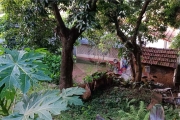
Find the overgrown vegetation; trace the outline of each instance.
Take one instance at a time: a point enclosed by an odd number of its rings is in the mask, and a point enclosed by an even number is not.
[[[148,81],[144,82],[135,83],[130,80],[128,81],[116,81],[115,85],[119,85],[120,82],[121,86],[115,86],[103,91],[99,91],[94,88],[108,88],[113,82],[109,80],[107,75],[105,80],[103,77],[104,73],[95,73],[85,78],[86,83],[94,81],[93,87],[93,95],[90,100],[85,102],[84,106],[78,107],[75,105],[82,105],[82,101],[78,97],[83,94],[84,89],[73,87],[72,75],[73,67],[73,58],[72,51],[77,39],[83,34],[87,38],[93,39],[95,44],[102,52],[104,56],[113,45],[124,44],[123,49],[120,50],[119,55],[126,52],[130,59],[135,58],[136,66],[131,68],[136,67],[132,73],[136,81],[141,81],[141,50],[142,42],[151,41],[152,43],[155,39],[162,38],[167,25],[178,28],[180,25],[180,4],[179,0],[157,0],[153,1],[149,0],[142,1],[116,0],[0,0],[0,13],[6,13],[0,20],[0,38],[4,38],[6,42],[4,46],[11,49],[18,49],[23,51],[7,49],[3,51],[0,50],[0,54],[4,54],[0,58],[0,114],[3,120],[22,120],[43,119],[47,120],[56,119],[68,120],[75,119],[79,120],[90,119],[94,119],[97,114],[105,118],[111,118],[115,120],[124,119],[144,119],[148,117],[148,112],[145,108],[150,101],[151,94],[150,90],[154,84]],[[170,120],[179,119],[178,110],[167,107],[165,107],[165,111],[166,119]],[[172,44],[172,48],[179,48],[179,34]],[[58,87],[49,88],[51,83],[60,84],[60,92],[54,89]],[[72,105],[71,109],[59,116],[60,112],[68,109]],[[28,52],[22,50],[27,47],[30,47]],[[85,30],[91,30],[84,34]],[[46,84],[41,82],[46,80]],[[62,50],[58,51],[61,46]],[[40,88],[38,84],[42,84]],[[118,40],[116,36],[120,37]],[[64,13],[66,13],[64,18]]]
[[[0,56],[0,76],[1,74],[0,83],[0,111],[2,116],[8,116],[1,119],[4,120],[24,120],[37,119],[52,120],[51,114],[56,115],[60,114],[60,112],[68,109],[68,105],[82,105],[81,99],[79,99],[79,95],[83,95],[84,89],[76,87],[69,88],[67,89],[63,89],[60,95],[59,90],[47,90],[43,89],[41,92],[37,92],[33,91],[31,95],[28,95],[29,90],[34,88],[34,86],[38,86],[39,81],[49,81],[52,79],[48,75],[49,72],[46,65],[42,64],[42,60],[43,54],[33,51],[28,52],[22,51],[13,50],[5,49],[4,54]],[[20,96],[24,96],[23,97],[22,101]],[[12,115],[11,113],[12,110]]]
[[[102,90],[94,91],[92,97],[89,101],[84,102],[84,106],[73,106],[71,110],[64,112],[58,117],[55,118],[55,120],[60,120],[58,119],[65,120],[85,120],[83,119],[89,120],[93,120],[95,119],[97,114],[98,114],[107,120],[110,118],[113,120],[148,120],[149,116],[149,111],[145,109],[150,102],[151,96],[151,91],[143,88],[140,91],[139,89],[123,88],[119,86],[115,86],[110,88],[103,91]],[[180,119],[179,115],[178,114],[178,109],[174,109],[165,107],[165,113],[166,119],[171,120],[176,120]]]
[[[56,54],[48,53],[50,54],[46,54],[43,60],[44,64],[46,64],[48,66],[50,73],[50,77],[52,78],[52,82],[58,85],[59,83],[60,70],[60,66],[61,56],[60,56]]]

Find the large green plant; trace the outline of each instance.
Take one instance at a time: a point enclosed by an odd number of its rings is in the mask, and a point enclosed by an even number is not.
[[[72,88],[64,89],[62,90],[61,95],[58,90],[49,90],[31,94],[28,98],[27,93],[31,86],[38,85],[38,81],[46,80],[47,81],[51,80],[51,78],[47,76],[48,70],[47,66],[42,64],[42,57],[44,56],[36,51],[24,52],[25,51],[10,50],[6,49],[4,55],[0,56],[0,77],[1,75],[0,82],[0,105],[1,111],[3,116],[8,116],[3,118],[3,120],[28,120],[37,119],[52,120],[52,118],[51,114],[56,115],[60,114],[61,111],[64,110],[68,109],[68,105],[82,105],[82,102],[78,95],[82,95],[84,91],[84,89],[76,87]],[[16,104],[14,110],[12,106],[13,102],[17,93],[17,89],[20,89],[23,93],[23,99]],[[10,109],[13,109],[13,113],[13,114],[9,115],[9,113]]]
[[[44,56],[41,54],[32,52],[28,52],[13,50],[12,51],[7,49],[5,55],[0,56],[0,77],[1,75],[0,82],[0,87],[5,84],[5,86],[3,90],[14,88],[20,88],[23,93],[27,93],[27,92],[31,86],[32,85],[36,84],[38,80],[49,81],[52,79],[45,74],[47,72],[47,68],[46,66],[42,64],[41,60],[40,59]]]
[[[78,95],[82,95],[84,91],[84,89],[76,87],[71,88],[63,89],[61,94],[60,95],[58,90],[48,90],[44,92],[35,93],[30,96],[31,97],[25,96],[24,96],[23,100],[16,104],[15,110],[13,114],[7,117],[3,118],[3,120],[30,120],[39,119],[48,120],[52,120],[52,118],[51,114],[56,115],[60,114],[60,112],[68,109],[68,104],[81,105],[82,105],[82,102]]]
[[[9,113],[9,111],[17,93],[17,89],[20,89],[23,93],[24,94],[31,88],[29,87],[36,85],[38,80],[43,81],[49,81],[52,79],[46,75],[48,69],[47,68],[45,65],[43,65],[40,59],[42,59],[43,55],[38,53],[31,52],[27,52],[14,50],[10,50],[6,49],[4,54],[0,56],[0,115],[8,115]]]

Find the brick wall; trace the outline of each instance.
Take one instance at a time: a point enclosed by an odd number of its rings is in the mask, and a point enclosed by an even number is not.
[[[150,76],[154,76],[158,77],[154,79],[156,83],[157,82],[162,83],[166,86],[172,87],[173,86],[174,86],[173,80],[174,74],[174,69],[169,67],[165,67],[152,65],[150,67]]]

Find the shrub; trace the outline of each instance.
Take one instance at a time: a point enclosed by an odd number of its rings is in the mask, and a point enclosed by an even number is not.
[[[140,104],[138,108],[137,109],[134,105],[130,105],[130,111],[128,112],[126,112],[122,110],[119,111],[120,119],[123,120],[148,120],[149,118],[149,113],[146,109],[143,101],[140,101]]]
[[[50,77],[52,78],[52,82],[56,83],[54,84],[59,84],[60,73],[60,69],[61,57],[60,55],[52,54],[53,53],[48,53],[48,55],[47,53],[43,59],[43,63],[47,65],[50,72]]]

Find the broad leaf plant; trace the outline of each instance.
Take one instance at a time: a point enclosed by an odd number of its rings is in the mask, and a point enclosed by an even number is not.
[[[6,86],[3,89],[3,90],[15,88],[19,88],[23,93],[27,93],[31,86],[32,85],[36,84],[38,80],[43,81],[49,81],[52,79],[45,74],[47,72],[46,69],[47,68],[46,66],[42,64],[41,59],[43,56],[43,55],[38,53],[32,52],[28,52],[13,50],[8,50],[8,49],[4,52],[7,53],[1,56],[0,57],[0,87],[4,85]]]
[[[81,105],[83,104],[81,100],[80,98],[79,100],[79,95],[82,95],[84,91],[84,89],[76,87],[72,87],[72,88],[63,89],[61,94],[60,95],[58,90],[48,90],[44,92],[35,93],[30,96],[31,97],[25,96],[24,96],[23,100],[16,104],[15,110],[14,114],[11,115],[4,118],[2,119],[5,120],[36,120],[34,119],[43,120],[52,120],[52,118],[51,114],[56,115],[60,114],[60,112],[68,109],[68,104]]]
[[[78,97],[83,94],[84,90],[84,89],[76,87],[61,90],[61,95],[59,90],[51,90],[36,92],[28,96],[27,93],[31,87],[35,86],[33,85],[38,85],[38,81],[50,81],[51,79],[48,75],[48,70],[47,66],[42,64],[42,59],[43,55],[39,53],[31,51],[29,52],[13,50],[6,49],[3,55],[0,56],[0,115],[4,116],[8,116],[1,119],[6,120],[30,120],[39,119],[48,120],[52,120],[52,118],[51,114],[56,115],[60,114],[61,111],[66,110],[68,109],[68,105],[82,105],[82,100]],[[23,99],[16,104],[14,109],[11,104],[15,102],[14,101],[18,89],[22,91],[23,95]],[[13,114],[9,115],[11,109],[13,109]]]

